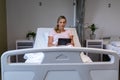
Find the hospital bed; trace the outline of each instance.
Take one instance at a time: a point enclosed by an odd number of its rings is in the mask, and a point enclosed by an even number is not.
[[[120,56],[120,41],[114,41],[110,42],[110,43],[106,45],[106,49],[112,50],[116,51]]]
[[[120,58],[120,41],[112,41],[107,44],[106,45],[106,49],[109,50],[115,51],[119,56]],[[113,59],[113,57],[109,55],[109,58],[110,56],[112,61]]]
[[[55,48],[51,48],[33,49],[25,49],[8,51],[3,54],[1,58],[2,79],[3,80],[40,80],[118,80],[119,66],[119,59],[118,55],[114,52],[113,51],[97,49],[89,48],[76,47],[66,48],[61,47],[57,48],[53,47]],[[40,63],[9,63],[8,61],[10,56],[18,54],[24,54],[35,53],[39,53],[43,52],[45,55],[43,62],[39,64]],[[113,62],[99,62],[83,63],[81,58],[79,55],[83,52],[87,52],[96,53],[112,55],[114,57],[115,57]]]
[[[116,51],[116,52],[120,57],[120,37],[116,36],[110,36],[112,37],[107,37],[104,39],[103,37],[104,47],[105,49],[109,50]],[[112,57],[110,56],[108,57],[111,57],[111,61],[112,59]]]
[[[53,30],[53,28],[38,28],[37,31],[37,33],[35,41],[33,48],[43,48],[47,47],[48,38],[49,32]],[[67,29],[71,30],[73,35],[74,35],[73,39],[74,41],[75,47],[81,47],[81,45],[79,41],[77,33],[75,28],[64,28]],[[44,45],[43,46],[43,44],[44,44]]]
[[[4,53],[3,54],[1,58],[2,80],[43,80],[84,80],[118,80],[118,76],[119,70],[118,65],[119,67],[119,58],[117,54],[113,51],[104,50],[100,49],[88,48],[82,48],[80,45],[75,28],[71,28],[72,32],[73,31],[75,43],[75,47],[52,47],[48,48],[47,45],[43,45],[40,43],[48,43],[46,42],[49,31],[51,31],[51,28],[39,28],[37,31],[37,35],[35,40],[34,47],[30,49],[24,49],[14,50],[8,51]],[[83,56],[83,53],[96,53],[105,54],[110,55],[114,57],[114,60],[111,62],[90,62],[85,63],[82,59],[87,57],[85,56],[81,57],[81,53]],[[28,55],[31,57],[29,54],[38,54],[37,56],[33,56],[41,60],[40,62],[34,62],[26,63],[22,62],[16,63],[11,63],[9,57],[17,54],[18,55],[24,54],[22,55]],[[42,57],[38,57],[38,55],[41,55],[42,53]],[[47,33],[43,33],[46,32],[47,30]],[[41,30],[42,29],[44,30]]]
[[[37,49],[44,48],[50,48],[46,45],[48,45],[48,37],[49,33],[54,29],[52,28],[38,28],[37,30],[37,34],[35,40],[35,42],[33,48]],[[24,60],[25,59],[27,60],[24,62],[28,63],[37,62],[42,62],[42,61],[44,58],[44,54],[42,53],[34,55],[33,53],[29,54],[25,54],[24,56]],[[75,47],[81,47],[81,46],[76,30],[76,28],[64,28],[67,30],[71,30],[72,34],[73,34],[74,46]],[[80,55],[84,57],[83,60],[85,62],[91,62],[91,59],[87,56],[83,54]],[[37,60],[36,61],[36,56],[39,56]],[[64,47],[71,47],[69,46],[61,46]],[[57,47],[55,46],[54,46],[52,47]],[[32,60],[31,58],[32,56]]]

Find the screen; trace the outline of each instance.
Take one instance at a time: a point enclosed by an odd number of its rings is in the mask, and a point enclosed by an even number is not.
[[[58,45],[68,45],[66,44],[71,43],[71,39],[69,38],[59,38],[58,41]]]

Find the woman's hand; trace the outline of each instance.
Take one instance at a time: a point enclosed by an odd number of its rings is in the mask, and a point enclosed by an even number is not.
[[[52,36],[48,36],[48,47],[56,46],[53,44],[53,37]]]
[[[71,41],[70,45],[73,45],[74,47],[74,43],[73,36],[70,36]]]

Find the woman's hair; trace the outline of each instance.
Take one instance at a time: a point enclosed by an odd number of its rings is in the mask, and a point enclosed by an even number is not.
[[[65,16],[59,16],[57,20],[57,24],[61,19],[65,19],[65,21],[67,21]],[[57,33],[60,33],[59,27],[58,23],[54,29]]]

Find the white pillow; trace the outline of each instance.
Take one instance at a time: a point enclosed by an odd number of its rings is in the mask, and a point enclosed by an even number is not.
[[[35,42],[33,48],[39,48],[43,47],[44,40],[43,36],[38,36],[35,40]],[[39,40],[39,38],[40,38],[40,39]]]
[[[43,33],[40,34],[42,35],[38,35],[35,41],[34,49],[35,48],[43,48],[48,47],[48,38],[49,32],[45,32]]]
[[[47,44],[48,42],[48,40],[49,32],[45,32],[43,35],[44,35],[44,39]]]
[[[120,47],[120,41],[113,41],[112,40],[111,45],[118,47]]]

